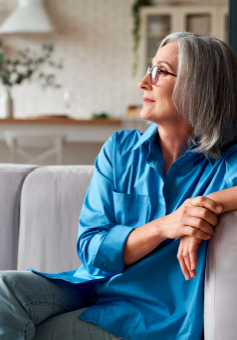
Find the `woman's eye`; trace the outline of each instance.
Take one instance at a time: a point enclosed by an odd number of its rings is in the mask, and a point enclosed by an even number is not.
[[[159,69],[158,69],[161,75],[167,75],[167,72],[165,70]]]

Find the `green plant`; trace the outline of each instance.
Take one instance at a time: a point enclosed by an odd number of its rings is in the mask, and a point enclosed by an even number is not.
[[[92,117],[94,119],[101,119],[99,118],[105,119],[109,118],[109,116],[106,112],[102,112],[100,113],[96,113],[92,114],[91,118]]]
[[[139,11],[141,6],[148,6],[152,5],[152,0],[136,0],[132,7],[133,21],[134,19],[132,34],[133,34],[134,44],[133,50],[134,52],[134,57],[133,72],[133,76],[136,76],[138,65],[139,58],[138,54],[138,50],[140,39],[140,18]]]
[[[14,85],[19,85],[25,81],[40,80],[42,88],[51,87],[60,89],[61,85],[55,83],[55,75],[51,73],[47,74],[42,71],[44,65],[61,69],[63,67],[62,62],[56,63],[51,60],[51,56],[54,50],[54,42],[45,42],[41,44],[42,52],[40,55],[36,52],[31,51],[29,48],[24,49],[17,52],[19,56],[17,59],[11,59],[5,54],[3,48],[1,40],[0,43],[0,78],[3,85],[10,87]],[[32,77],[35,76],[35,79]]]

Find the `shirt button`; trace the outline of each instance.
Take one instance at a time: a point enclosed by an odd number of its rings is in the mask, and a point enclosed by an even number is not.
[[[104,262],[103,267],[106,267],[107,264],[105,263]]]

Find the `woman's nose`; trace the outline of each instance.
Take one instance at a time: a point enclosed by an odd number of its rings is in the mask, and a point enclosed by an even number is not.
[[[138,84],[138,87],[144,90],[152,90],[152,85],[151,85],[149,80],[150,74],[148,74],[150,73],[146,74]]]

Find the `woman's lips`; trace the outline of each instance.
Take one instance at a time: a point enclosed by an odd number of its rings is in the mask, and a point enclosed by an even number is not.
[[[155,101],[145,97],[143,98],[144,102],[145,103],[154,103]]]

